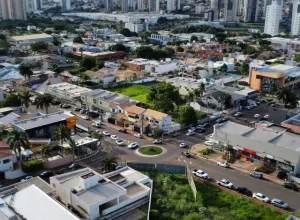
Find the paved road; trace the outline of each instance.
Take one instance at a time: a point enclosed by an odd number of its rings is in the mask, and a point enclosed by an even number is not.
[[[276,198],[282,199],[292,207],[300,211],[300,193],[295,192],[286,189],[275,183],[265,180],[254,179],[247,174],[233,169],[228,169],[222,168],[210,161],[198,158],[185,158],[181,155],[182,149],[178,147],[181,142],[184,142],[190,145],[204,141],[205,137],[211,130],[210,130],[205,134],[197,134],[194,136],[188,137],[183,134],[179,138],[165,139],[162,145],[167,151],[167,153],[156,157],[149,158],[141,156],[135,153],[135,151],[127,148],[127,147],[118,147],[111,138],[106,138],[111,144],[113,148],[112,154],[129,162],[167,163],[171,164],[188,165],[189,169],[201,169],[209,174],[213,179],[218,180],[225,178],[232,182],[236,186],[244,186],[250,189],[254,192],[261,192],[271,199]],[[119,133],[117,130],[105,124],[101,130],[105,130],[113,134],[115,134],[120,138],[127,143],[135,141],[139,143],[140,146],[152,144],[151,142],[145,139],[139,139],[130,134]],[[99,169],[100,163],[98,159],[94,159],[87,162],[87,165],[95,169]],[[91,125],[92,121],[87,121],[77,117],[77,123],[86,127]],[[54,112],[58,110],[52,107],[51,107],[48,112]],[[29,112],[37,111],[34,106],[29,109]]]

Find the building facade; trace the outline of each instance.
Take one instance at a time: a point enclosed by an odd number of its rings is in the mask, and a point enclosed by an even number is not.
[[[291,31],[291,35],[296,36],[300,35],[300,0],[294,0],[293,5],[292,20]]]
[[[181,8],[181,0],[167,0],[167,11],[173,11],[180,10]]]
[[[122,0],[121,3],[121,10],[124,12],[128,12],[129,10],[128,0]]]
[[[23,47],[28,46],[33,43],[39,42],[52,43],[53,41],[53,37],[50,35],[44,33],[42,34],[25,35],[17,36],[11,36],[9,39],[10,44],[17,47]]]
[[[70,11],[71,9],[71,0],[60,0],[60,4],[62,8],[62,11]]]
[[[264,29],[264,33],[272,36],[280,34],[279,33],[279,25],[282,15],[282,1],[280,0],[272,0],[272,1],[271,5],[268,5],[266,11],[265,24]]]
[[[231,22],[236,21],[237,7],[237,0],[225,0],[224,3],[224,21],[227,22]]]
[[[264,9],[265,1],[263,0],[245,0],[244,3],[244,21],[247,22],[261,22],[263,21]]]
[[[24,0],[0,0],[1,9],[2,15],[2,17],[5,21],[6,19],[17,20],[15,19],[22,20],[27,20],[27,18],[26,11],[27,13],[26,5],[26,1]]]

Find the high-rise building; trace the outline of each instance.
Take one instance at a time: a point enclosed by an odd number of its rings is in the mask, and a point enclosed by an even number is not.
[[[264,14],[264,9],[265,1],[263,0],[245,0],[244,15],[244,21],[247,22],[262,22],[263,20],[262,18]]]
[[[137,3],[137,10],[139,10],[143,11],[149,8],[148,7],[149,0],[138,0]]]
[[[109,12],[110,10],[111,12],[112,7],[111,3],[112,5],[112,1],[110,0],[105,0],[105,10]]]
[[[42,6],[42,0],[26,0],[26,9],[28,13],[30,13],[37,10],[41,10]]]
[[[71,10],[71,0],[60,0],[60,4],[62,8],[62,11],[67,11]]]
[[[264,29],[264,33],[267,34],[274,36],[279,34],[279,25],[282,15],[282,0],[272,0],[271,5],[268,5],[266,11],[265,24]]]
[[[0,0],[1,9],[2,17],[4,20],[6,19],[17,20],[15,19],[23,20],[27,20],[26,9],[26,4],[25,0]]]
[[[154,11],[159,12],[160,9],[159,6],[160,1],[158,0],[149,0],[149,11]]]
[[[211,9],[213,12],[213,18],[212,16],[213,21],[219,20],[219,0],[211,0],[210,5]]]
[[[121,3],[121,10],[124,12],[128,12],[129,10],[128,0],[122,0]]]
[[[224,20],[225,22],[229,22],[236,21],[237,7],[237,0],[225,0],[224,3]]]
[[[180,10],[181,8],[181,0],[167,0],[167,11],[173,11]]]
[[[300,34],[300,0],[294,0],[293,5],[292,20],[291,31],[291,35],[295,36],[299,36]]]

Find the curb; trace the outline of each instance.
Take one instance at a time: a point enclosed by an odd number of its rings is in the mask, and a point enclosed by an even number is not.
[[[140,156],[145,157],[151,158],[160,156],[166,153],[167,153],[167,149],[163,147],[159,146],[154,146],[157,147],[158,147],[162,149],[163,151],[162,153],[155,155],[148,155],[142,154],[138,151],[144,147],[148,147],[153,145],[146,145],[144,146],[143,146],[139,148],[134,151],[135,153],[136,154]]]

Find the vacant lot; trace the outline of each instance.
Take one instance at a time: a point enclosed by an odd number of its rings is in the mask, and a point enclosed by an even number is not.
[[[240,198],[219,190],[213,187],[195,182],[198,193],[197,194],[197,201],[195,201],[190,187],[188,181],[184,175],[154,174],[149,174],[154,180],[154,186],[150,218],[152,220],[199,220],[197,219],[206,220],[283,220],[288,217],[277,212],[265,207]]]
[[[113,92],[114,92],[128,96],[133,99],[139,101],[143,103],[147,103],[147,96],[149,92],[151,87],[150,86],[140,85],[128,85],[130,86],[125,86],[108,89]]]

